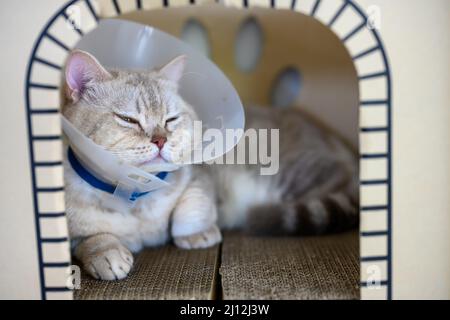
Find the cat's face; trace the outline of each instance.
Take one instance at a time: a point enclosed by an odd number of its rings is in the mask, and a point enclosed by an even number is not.
[[[122,70],[108,71],[103,68],[94,57],[85,52],[75,50],[69,58],[66,69],[66,80],[67,92],[71,102],[66,107],[64,111],[65,116],[80,130],[95,142],[116,154],[123,162],[145,169],[146,165],[159,162],[180,162],[182,157],[189,153],[192,149],[193,125],[196,115],[191,106],[184,102],[178,93],[178,82],[182,76],[185,64],[185,57],[178,57],[159,70],[135,72]]]

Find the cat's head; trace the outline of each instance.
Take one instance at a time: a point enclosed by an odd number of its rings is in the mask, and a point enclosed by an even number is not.
[[[165,161],[171,163],[181,161],[180,157],[189,153],[193,147],[192,139],[196,115],[192,107],[185,102],[178,93],[178,83],[183,74],[186,62],[186,56],[179,56],[157,70],[128,71],[124,70],[107,70],[89,53],[77,50],[71,53],[67,62],[65,76],[66,93],[69,100],[63,111],[64,115],[82,132],[97,144],[102,146],[116,154],[122,162],[145,169],[145,165]]]

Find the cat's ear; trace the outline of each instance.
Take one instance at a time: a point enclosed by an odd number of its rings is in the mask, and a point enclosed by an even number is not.
[[[66,65],[65,76],[67,87],[67,95],[75,102],[79,100],[87,84],[92,82],[108,80],[112,78],[111,74],[99,63],[95,57],[88,53],[80,50],[75,50],[70,54]]]
[[[169,80],[177,83],[182,78],[184,70],[185,70],[187,57],[186,55],[182,55],[175,58],[167,64],[160,69],[159,72],[163,77]]]

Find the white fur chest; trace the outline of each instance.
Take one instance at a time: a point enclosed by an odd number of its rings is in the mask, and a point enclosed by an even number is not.
[[[164,244],[169,240],[170,234],[170,225],[171,215],[176,205],[179,198],[185,189],[191,178],[191,169],[184,168],[176,172],[171,173],[166,180],[171,184],[169,187],[158,190],[145,197],[137,202],[131,213],[138,221],[138,237],[137,242],[141,242],[143,246],[154,246]],[[136,250],[130,246],[131,251]]]
[[[110,195],[100,190],[94,188],[78,176],[67,161],[65,162],[66,198],[66,207],[69,223],[69,231],[72,239],[75,240],[101,233],[109,233],[114,235],[133,252],[139,251],[144,246],[154,246],[163,244],[168,241],[170,237],[169,227],[172,212],[177,203],[178,199],[186,188],[192,176],[192,171],[190,167],[184,167],[174,172],[169,173],[166,180],[170,185],[165,188],[154,191],[138,199],[134,207],[130,209],[113,210],[104,205]]]

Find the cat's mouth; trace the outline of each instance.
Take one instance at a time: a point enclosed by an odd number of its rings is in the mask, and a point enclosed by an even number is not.
[[[169,162],[163,158],[161,154],[158,154],[157,156],[151,159],[147,160],[144,161],[138,164],[139,167],[145,166],[151,164],[164,164]]]

